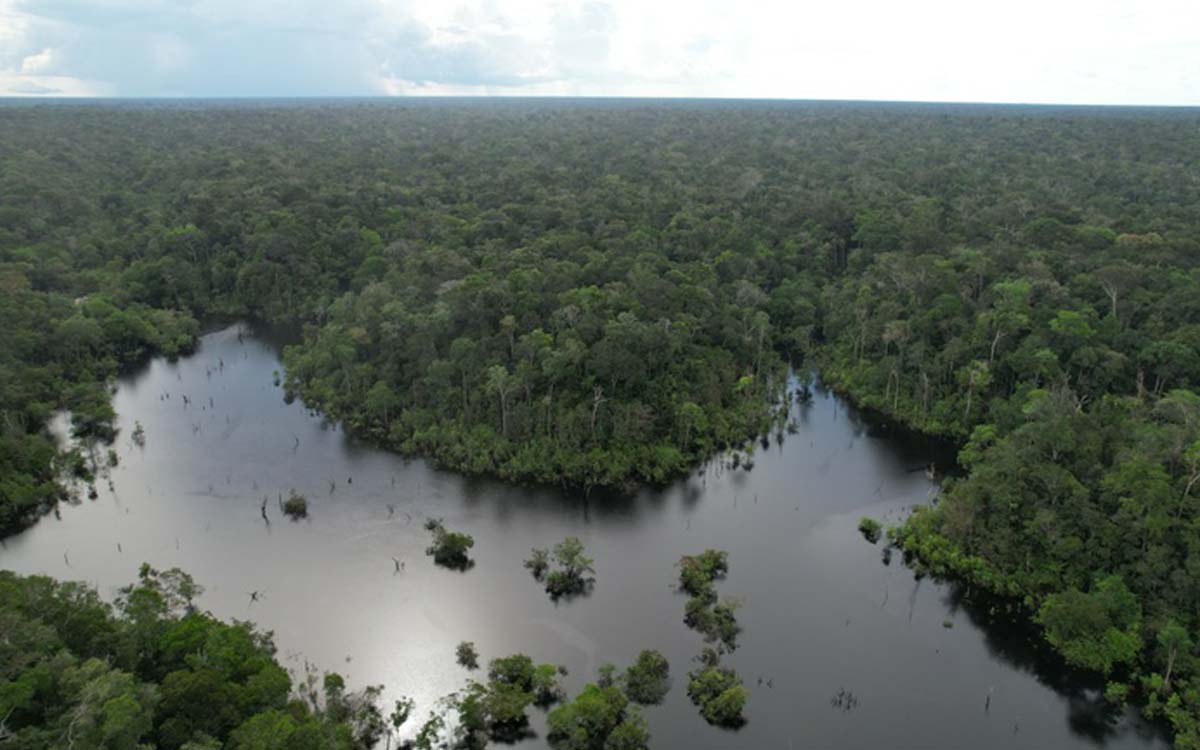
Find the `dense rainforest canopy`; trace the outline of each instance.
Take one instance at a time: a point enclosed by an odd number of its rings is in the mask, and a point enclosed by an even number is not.
[[[258,632],[248,623],[224,623],[195,607],[201,588],[180,570],[158,571],[143,565],[139,582],[123,589],[115,607],[101,600],[93,588],[80,583],[59,583],[43,577],[22,578],[0,570],[0,618],[5,633],[0,648],[0,741],[7,747],[29,750],[136,750],[140,748],[199,750],[370,750],[388,729],[378,704],[379,687],[351,693],[338,673],[307,674],[300,690],[293,692],[292,677],[277,661],[270,634]]]
[[[1022,601],[1066,660],[1108,674],[1113,701],[1132,699],[1173,723],[1179,748],[1200,747],[1197,632],[1200,616],[1200,190],[1200,115],[1196,111],[724,102],[406,102],[0,105],[0,521],[12,529],[62,497],[69,472],[88,480],[96,461],[60,454],[44,428],[55,408],[70,408],[78,435],[101,444],[114,436],[107,389],[113,375],[154,352],[181,353],[192,345],[200,320],[238,316],[303,325],[303,337],[286,352],[285,387],[366,437],[460,470],[586,487],[667,480],[724,447],[736,446],[775,427],[788,365],[806,357],[835,388],[903,423],[962,442],[964,476],[948,481],[938,504],[920,511],[892,537],[935,572],[959,576]]]

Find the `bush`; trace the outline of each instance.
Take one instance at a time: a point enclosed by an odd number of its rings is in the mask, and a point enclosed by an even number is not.
[[[524,567],[530,570],[535,580],[541,581],[544,579],[549,567],[549,553],[547,549],[543,548],[535,548],[531,550],[531,557],[524,561]]]
[[[701,714],[709,724],[726,727],[740,727],[745,721],[742,713],[748,694],[736,672],[720,665],[718,654],[707,648],[700,658],[701,666],[689,674],[688,694],[693,703],[699,707]]]
[[[714,581],[724,576],[728,571],[728,554],[724,551],[709,549],[698,555],[688,555],[681,558],[679,563],[680,573],[680,589],[693,596],[701,596],[706,598],[715,596],[713,589]]]
[[[524,562],[524,566],[530,570],[536,580],[544,581],[546,591],[555,599],[565,596],[573,596],[586,593],[594,583],[592,558],[586,556],[583,544],[577,537],[568,537],[553,548],[552,555],[547,549],[533,549],[531,557]],[[551,565],[550,560],[552,556],[556,569],[550,570]]]
[[[531,700],[541,706],[553,704],[562,698],[563,691],[558,678],[566,670],[551,663],[535,664],[531,658],[524,654],[515,654],[508,657],[493,660],[489,665],[489,679],[492,683],[512,685],[531,695]]]
[[[648,746],[649,734],[644,721],[633,707],[629,707],[627,698],[615,687],[601,687],[589,683],[574,700],[555,709],[547,717],[548,741],[553,750],[592,750],[596,748],[620,748],[624,750],[642,750]]]
[[[745,720],[742,713],[748,696],[746,688],[739,684],[729,688],[702,705],[701,713],[708,723],[719,726],[734,727],[744,724]]]
[[[858,524],[858,529],[866,540],[873,544],[877,543],[882,535],[882,525],[877,521],[868,517],[862,517]]]
[[[426,528],[433,534],[433,543],[426,550],[426,554],[433,557],[435,563],[441,566],[461,570],[466,570],[474,565],[474,561],[468,556],[468,552],[474,545],[473,537],[464,533],[447,530],[440,519],[428,519],[425,524]]]
[[[664,655],[655,650],[643,650],[639,655],[637,661],[626,670],[624,677],[625,692],[631,701],[644,705],[654,705],[662,702],[670,688],[669,673],[669,663]]]
[[[459,643],[456,649],[456,659],[458,664],[470,670],[478,669],[478,652],[472,642],[463,641]]]
[[[728,573],[728,557],[726,552],[710,549],[698,555],[682,557],[679,564],[680,572],[680,588],[691,595],[685,606],[685,624],[704,635],[708,642],[720,641],[730,650],[736,648],[736,637],[740,630],[735,617],[736,603],[729,600],[718,602],[714,581]]]
[[[282,512],[293,520],[307,517],[307,500],[305,496],[292,489],[282,506]]]

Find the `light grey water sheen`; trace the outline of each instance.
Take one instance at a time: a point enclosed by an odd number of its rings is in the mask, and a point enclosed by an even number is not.
[[[271,374],[282,369],[274,344],[232,327],[204,337],[197,354],[172,364],[159,358],[121,383],[114,399],[121,429],[113,493],[100,481],[100,497],[47,517],[0,549],[0,566],[18,571],[91,581],[107,596],[135,578],[139,563],[183,567],[207,588],[200,604],[222,618],[249,618],[274,631],[284,664],[299,671],[304,660],[347,674],[353,684],[382,683],[389,697],[412,695],[422,719],[439,697],[460,687],[467,675],[454,661],[455,643],[472,639],[485,659],[519,651],[568,666],[567,688],[574,694],[604,661],[625,665],[643,648],[658,648],[670,659],[675,684],[664,706],[646,709],[655,748],[1079,748],[1163,748],[1167,743],[1136,721],[1102,712],[1096,691],[1033,652],[1022,629],[987,623],[983,606],[963,605],[957,589],[915,575],[897,559],[887,566],[854,527],[862,514],[896,521],[909,506],[930,501],[935,488],[919,469],[935,457],[919,440],[880,432],[827,392],[799,413],[800,432],[757,452],[752,472],[707,469],[684,481],[628,499],[598,498],[466,478],[357,443],[297,403],[287,405]],[[682,622],[684,599],[672,586],[678,557],[710,547],[729,550],[731,572],[718,591],[741,599],[739,648],[727,661],[739,670],[751,692],[746,726],[735,733],[708,727],[685,696],[686,672],[702,643]],[[568,535],[580,536],[597,562],[593,595],[555,605],[520,565],[531,547],[550,545]],[[431,514],[475,536],[477,566],[464,574],[436,568],[423,552],[428,540],[420,522]],[[293,487],[309,495],[310,520],[292,523],[279,516],[275,497]],[[858,708],[844,712],[829,701],[842,687],[858,696]],[[136,419],[145,427],[146,446],[139,449],[128,439]],[[545,746],[543,713],[533,712],[537,737],[524,745]],[[262,495],[269,495],[269,527],[259,518]],[[395,575],[392,556],[405,561],[405,571]]]

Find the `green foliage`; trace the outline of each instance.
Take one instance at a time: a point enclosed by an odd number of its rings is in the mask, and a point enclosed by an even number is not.
[[[340,677],[327,675],[325,698],[320,703],[291,698],[291,678],[275,659],[272,640],[246,623],[227,624],[197,610],[193,602],[202,591],[187,574],[175,569],[161,572],[143,564],[138,583],[122,589],[115,608],[102,601],[90,587],[0,571],[0,618],[5,622],[6,638],[0,646],[0,711],[4,714],[7,741],[18,747],[35,749],[73,747],[121,750],[143,747],[198,750],[222,747],[250,750],[370,750],[384,727],[375,704],[379,688],[347,693]]]
[[[1098,581],[1093,591],[1086,594],[1074,589],[1048,596],[1037,613],[1036,621],[1045,629],[1046,639],[1062,653],[1069,662],[1108,674],[1114,665],[1133,662],[1137,658],[1142,646],[1139,630],[1141,618],[1140,605],[1118,576],[1112,576]]]
[[[875,545],[882,536],[882,525],[874,519],[867,517],[862,517],[858,524],[858,529],[866,540]]]
[[[1050,614],[1076,611],[1098,577],[1120,576],[1141,607],[1146,638],[1134,668],[1163,677],[1151,704],[1175,726],[1178,746],[1197,745],[1195,649],[1162,647],[1157,636],[1169,620],[1194,635],[1200,598],[1200,455],[1194,405],[1200,386],[1200,188],[1187,169],[1200,159],[1192,113],[1057,111],[858,105],[653,106],[448,102],[440,106],[70,107],[7,106],[0,118],[0,528],[18,529],[105,469],[53,441],[44,428],[57,409],[68,409],[79,440],[101,444],[116,438],[108,383],[152,353],[176,356],[192,348],[200,318],[246,316],[305,325],[302,341],[285,353],[285,387],[363,436],[463,471],[521,481],[616,487],[669,480],[696,462],[777,425],[785,359],[812,355],[825,383],[901,423],[964,442],[966,477],[948,481],[939,507],[915,514],[896,538],[922,565],[1025,600],[1033,613],[1058,594]],[[700,577],[688,595],[716,601]]]
[[[1172,676],[1177,666],[1182,667],[1185,671],[1190,672],[1194,670],[1195,662],[1195,644],[1190,634],[1184,627],[1174,620],[1169,620],[1159,631],[1156,637],[1157,651],[1156,655],[1160,663],[1165,664],[1165,673],[1163,681],[1163,690],[1169,690]]]
[[[665,656],[654,650],[642,650],[635,663],[626,669],[623,678],[623,686],[626,694],[631,701],[644,705],[654,705],[662,702],[670,688],[669,664]]]
[[[729,600],[714,602],[698,597],[691,597],[685,606],[685,624],[704,635],[706,641],[719,642],[727,649],[732,650],[737,647],[736,639],[741,629],[736,620],[735,612],[738,606],[736,602]]]
[[[524,654],[515,654],[510,656],[492,660],[489,664],[489,679],[494,681],[522,686],[528,689],[532,686],[533,677],[536,669],[532,658]]]
[[[939,574],[961,576],[998,593],[1023,599],[1044,631],[1047,640],[1068,662],[1104,673],[1131,668],[1155,679],[1126,686],[1114,700],[1141,699],[1150,713],[1165,715],[1185,737],[1198,704],[1188,698],[1196,689],[1195,645],[1188,632],[1195,627],[1200,530],[1191,520],[1199,508],[1194,492],[1199,476],[1189,450],[1200,434],[1200,399],[1190,391],[1174,390],[1159,396],[1107,396],[1092,405],[1066,386],[1028,390],[1021,398],[1021,408],[997,424],[977,427],[962,454],[970,475],[947,482],[939,507],[914,513],[895,537],[924,566]]]
[[[139,582],[121,588],[118,593],[117,604],[125,615],[138,624],[153,624],[165,617],[195,612],[194,600],[203,593],[203,587],[197,584],[190,575],[178,568],[160,571],[143,562],[139,569]]]
[[[609,687],[616,684],[616,677],[617,669],[615,665],[610,663],[606,663],[599,666],[597,670],[597,678],[596,683],[599,687],[604,688]]]
[[[396,700],[393,711],[389,715],[388,720],[393,730],[397,730],[406,723],[411,716],[415,706],[415,700],[405,697],[400,699]]]
[[[464,667],[469,670],[473,670],[478,668],[478,653],[473,642],[463,641],[458,644],[456,648],[456,660],[459,665]]]
[[[423,724],[415,738],[413,744],[414,750],[433,750],[441,746],[439,740],[445,727],[445,719],[440,715],[431,713],[428,719]]]
[[[686,555],[681,558],[679,564],[679,588],[694,597],[708,599],[715,598],[714,582],[728,574],[728,554],[724,551],[709,549],[698,555]]]
[[[643,750],[648,747],[649,733],[644,721],[619,688],[614,686],[604,687],[589,683],[575,699],[556,708],[547,717],[549,745],[556,750]]]
[[[708,642],[720,641],[727,650],[736,649],[736,639],[741,630],[734,615],[738,604],[731,600],[718,600],[715,585],[716,580],[725,576],[728,571],[727,552],[709,549],[698,555],[684,555],[678,564],[680,589],[692,595],[685,605],[685,624],[703,634]]]
[[[522,563],[531,573],[534,579],[542,582],[549,568],[550,564],[549,555],[549,550],[542,548],[535,548],[531,550],[531,556]]]
[[[458,745],[465,747],[481,747],[492,741],[511,743],[527,737],[528,731],[528,708],[532,705],[547,707],[562,699],[564,694],[559,682],[560,668],[552,664],[535,664],[529,656],[521,653],[490,661],[487,682],[469,681],[464,690],[449,697],[447,704],[457,713],[458,721],[455,729]]]
[[[535,664],[529,656],[522,654],[516,654],[508,657],[494,660],[489,664],[489,679],[495,683],[515,685],[532,696],[532,700],[539,705],[548,705],[562,699],[562,689],[558,678],[563,672],[562,668],[552,664]]]
[[[511,742],[522,737],[526,731],[528,723],[527,709],[533,702],[533,696],[516,685],[494,681],[484,684],[470,680],[465,690],[453,697],[449,704],[458,712],[458,723],[456,729],[460,744],[467,747],[482,747],[490,740]]]
[[[1105,699],[1113,705],[1122,707],[1125,705],[1129,695],[1129,685],[1118,682],[1110,682],[1106,684],[1105,695]]]
[[[689,673],[688,694],[693,703],[699,707],[701,714],[709,724],[726,727],[737,727],[745,722],[743,712],[748,693],[737,674],[731,669],[721,666],[718,655],[709,649],[700,658],[701,663],[696,669]]]
[[[294,489],[289,491],[288,496],[283,502],[282,507],[282,512],[293,520],[298,520],[302,518],[306,518],[308,514],[308,509],[307,498]]]
[[[583,544],[577,537],[568,537],[553,548],[552,552],[545,549],[533,549],[531,557],[524,562],[524,566],[529,569],[536,580],[544,582],[546,591],[555,599],[583,594],[589,591],[594,584],[594,571],[592,558],[586,556]]]
[[[460,570],[465,570],[473,566],[474,562],[469,556],[469,551],[474,545],[474,539],[470,535],[460,532],[448,531],[440,519],[427,519],[425,526],[427,530],[431,532],[433,539],[432,543],[426,550],[426,554],[434,558],[435,563],[444,567]]]

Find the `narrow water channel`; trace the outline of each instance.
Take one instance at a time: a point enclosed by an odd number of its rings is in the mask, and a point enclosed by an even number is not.
[[[527,488],[460,476],[360,444],[298,403],[286,404],[272,374],[282,369],[276,344],[242,326],[204,336],[197,354],[174,363],[158,359],[120,383],[114,401],[121,429],[111,489],[101,480],[98,499],[65,508],[5,543],[0,555],[2,568],[94,582],[106,597],[134,579],[140,562],[184,568],[207,588],[199,603],[220,617],[250,619],[273,631],[285,665],[342,671],[354,685],[384,684],[387,698],[412,695],[423,718],[439,697],[460,687],[469,674],[454,663],[455,643],[474,640],[484,660],[518,651],[568,666],[567,689],[575,693],[604,661],[626,666],[642,648],[659,648],[670,660],[675,685],[664,705],[645,710],[656,748],[848,748],[1165,748],[1168,744],[1135,719],[1106,712],[1096,687],[1065,671],[1030,644],[1029,634],[957,588],[915,576],[897,557],[889,563],[855,529],[863,514],[895,522],[913,505],[932,501],[936,489],[921,468],[942,456],[926,442],[873,425],[836,397],[819,389],[812,405],[796,408],[799,431],[757,451],[752,471],[712,467],[661,490],[620,498]],[[739,649],[725,661],[740,672],[751,692],[745,727],[735,732],[708,727],[686,697],[686,673],[703,642],[681,622],[685,598],[672,589],[678,558],[711,547],[728,550],[731,572],[717,590],[741,601]],[[595,560],[596,584],[591,596],[554,604],[521,565],[531,548],[551,545],[569,534],[580,537]],[[475,536],[475,568],[462,573],[436,568],[423,552],[429,540],[421,522],[431,515]],[[309,520],[292,523],[279,514],[275,498],[293,487],[309,496]],[[128,439],[137,421],[145,428],[144,448]],[[833,704],[839,690],[857,697],[853,708]],[[535,709],[534,730],[544,735],[543,714]],[[259,516],[263,496],[268,498],[269,525]],[[545,747],[541,735],[521,746]]]

